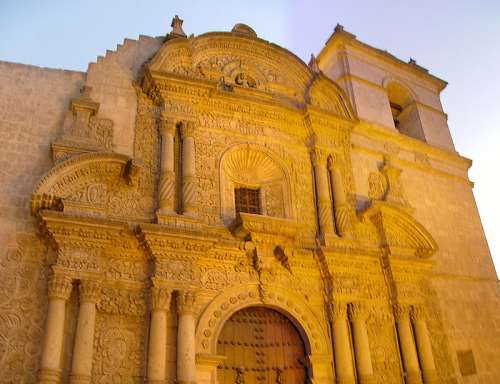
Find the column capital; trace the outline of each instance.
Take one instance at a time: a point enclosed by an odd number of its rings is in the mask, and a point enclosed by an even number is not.
[[[343,164],[343,160],[341,156],[338,154],[334,153],[327,157],[327,167],[329,171],[340,170]]]
[[[188,291],[177,291],[177,311],[179,315],[186,314],[190,314],[188,313],[194,314],[194,309],[196,300],[196,296],[194,292]]]
[[[310,151],[311,160],[313,164],[313,166],[325,166],[326,168],[326,165],[328,154],[325,149],[316,148],[312,148]]]
[[[96,303],[99,299],[101,292],[101,282],[96,280],[89,280],[85,279],[80,281],[79,285],[80,301],[83,302],[89,302]]]
[[[180,129],[181,136],[184,140],[184,138],[192,137],[194,136],[195,126],[195,122],[193,121],[183,121],[181,126]]]
[[[368,307],[364,302],[358,301],[354,302],[349,305],[349,314],[351,321],[361,320],[365,321],[368,316],[369,312]]]
[[[48,295],[49,299],[53,299],[57,298],[67,300],[71,294],[72,290],[72,280],[70,277],[63,275],[53,273],[49,275],[48,284]]]
[[[171,300],[172,290],[164,287],[153,286],[151,289],[151,309],[156,310],[169,311],[170,305]]]
[[[162,135],[169,134],[173,136],[175,135],[175,131],[176,127],[178,121],[174,118],[170,116],[165,116],[167,115],[163,114],[161,116],[160,128],[160,132]]]
[[[425,309],[423,305],[416,305],[411,307],[411,317],[413,321],[425,321],[426,317],[425,316]]]
[[[333,320],[346,320],[347,318],[347,304],[343,302],[333,302],[331,305],[331,312]]]
[[[409,320],[409,319],[411,308],[409,305],[403,304],[394,304],[393,307],[394,316],[397,322],[406,321],[404,320]]]

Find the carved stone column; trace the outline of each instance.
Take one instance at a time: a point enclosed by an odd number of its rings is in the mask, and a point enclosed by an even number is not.
[[[168,118],[162,118],[160,130],[161,136],[161,170],[159,190],[159,208],[158,213],[159,215],[175,213],[175,186],[174,157],[175,120]]]
[[[191,216],[196,216],[197,185],[195,173],[195,153],[194,130],[194,123],[189,121],[184,121],[181,127],[182,143],[182,179],[183,187],[182,194],[183,198],[182,202],[183,210],[183,214]]]
[[[326,237],[335,235],[333,223],[332,209],[328,183],[328,177],[326,165],[326,154],[319,150],[313,150],[311,153],[312,162],[314,167],[315,182],[316,186],[317,206],[321,236],[325,239]]]
[[[425,318],[425,312],[423,307],[419,306],[413,308],[412,313],[412,317],[414,328],[416,341],[423,375],[424,383],[429,384],[438,382],[438,379],[428,330]]]
[[[363,384],[374,383],[373,370],[368,335],[366,326],[367,310],[365,305],[360,302],[351,304],[350,309],[350,315],[352,326],[354,343],[355,357],[359,383]]]
[[[351,349],[349,332],[347,320],[347,305],[344,303],[334,303],[332,306],[333,333],[334,339],[335,365],[337,382],[343,384],[355,384],[354,370],[352,358],[352,353]]]
[[[402,352],[403,363],[405,372],[405,382],[408,384],[418,384],[422,383],[417,353],[410,322],[410,307],[405,305],[398,304],[394,306],[394,312],[396,320],[401,352]]]
[[[65,307],[72,290],[72,280],[65,276],[53,274],[49,277],[48,286],[48,295],[49,299],[43,347],[40,368],[38,378],[38,383],[42,384],[47,384],[60,383],[61,377],[61,363],[65,321]]]
[[[341,166],[339,161],[333,158],[329,158],[328,165],[328,170],[332,185],[336,227],[338,235],[343,236],[350,226],[349,212],[350,208],[347,202],[341,171]]]
[[[100,292],[100,282],[89,280],[82,280],[79,285],[80,295],[80,304],[74,346],[70,379],[70,384],[82,384],[91,382],[94,339],[96,312],[96,304],[99,298]]]
[[[167,314],[170,306],[171,294],[171,290],[169,289],[153,286],[151,289],[151,315],[148,357],[147,372],[148,384],[164,383],[166,378],[166,364],[167,342]]]
[[[194,310],[195,302],[195,293],[186,291],[179,291],[177,297],[178,326],[177,347],[177,384],[193,384],[196,380],[196,375],[195,320],[195,314]]]

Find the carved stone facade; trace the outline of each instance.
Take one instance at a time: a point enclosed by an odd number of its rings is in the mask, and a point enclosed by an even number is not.
[[[408,64],[364,44],[338,26],[322,52],[307,65],[286,50],[259,38],[250,27],[238,23],[231,32],[215,32],[187,38],[177,16],[167,37],[130,40],[90,65],[86,75],[0,63],[1,79],[16,97],[14,83],[37,91],[16,105],[4,97],[0,111],[4,155],[1,205],[5,213],[0,222],[0,332],[0,383],[261,383],[285,383],[299,376],[306,383],[494,383],[500,375],[498,285],[466,174],[471,162],[454,151],[438,98],[446,84],[413,63]],[[404,114],[419,117],[418,136],[411,137],[410,118],[400,132],[391,119],[387,88],[396,81],[411,88],[414,106]],[[236,212],[235,188],[257,190],[260,213]],[[459,367],[458,351],[471,350],[476,372]],[[240,344],[254,353],[251,372],[237,353]],[[11,152],[10,135],[20,137],[20,153]],[[48,93],[43,78],[51,78],[54,90]],[[25,110],[34,104],[38,96],[41,111]],[[294,352],[278,360],[291,344]]]

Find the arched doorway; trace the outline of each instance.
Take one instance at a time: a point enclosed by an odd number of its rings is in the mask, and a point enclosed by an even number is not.
[[[300,384],[308,382],[308,373],[305,362],[306,348],[303,339],[294,324],[285,316],[279,312],[269,308],[253,306],[245,308],[236,312],[226,321],[218,339],[217,354],[227,357],[225,361],[219,365],[217,372],[219,384],[268,384],[289,383]]]

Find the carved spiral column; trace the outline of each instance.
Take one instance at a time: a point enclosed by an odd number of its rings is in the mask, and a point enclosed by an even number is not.
[[[159,207],[158,214],[170,214],[175,212],[175,186],[174,155],[175,119],[165,118],[161,122],[160,132],[161,134],[161,170],[159,192]]]
[[[437,374],[428,330],[425,318],[425,312],[423,307],[419,306],[413,308],[412,313],[412,317],[414,328],[416,341],[423,375],[424,383],[429,384],[438,382]]]
[[[332,306],[333,330],[334,341],[335,363],[337,382],[343,384],[354,384],[355,380],[354,375],[354,369],[353,365],[349,331],[347,320],[347,305],[344,303],[334,303]]]
[[[166,376],[167,331],[167,314],[170,306],[171,294],[171,290],[166,288],[152,287],[151,292],[151,316],[149,342],[147,372],[148,384],[164,383]]]
[[[350,309],[350,316],[352,325],[354,342],[355,357],[358,375],[358,381],[362,384],[374,383],[373,370],[368,335],[366,326],[367,310],[364,304],[360,302],[351,304]]]
[[[333,221],[331,202],[329,190],[326,163],[326,155],[322,152],[318,150],[315,150],[311,152],[312,163],[313,162],[316,187],[317,202],[318,208],[317,206],[321,236],[325,237],[329,235],[331,236],[335,234],[334,230]]]
[[[48,286],[48,295],[49,299],[45,333],[39,373],[38,378],[38,383],[42,384],[47,384],[60,383],[61,377],[61,362],[64,332],[65,322],[65,311],[66,303],[72,291],[72,280],[65,276],[53,274],[49,277]]]
[[[177,347],[177,384],[194,384],[196,379],[195,344],[195,314],[194,310],[195,304],[195,293],[186,291],[179,291],[177,297],[178,326]]]
[[[333,191],[333,196],[336,228],[339,235],[343,236],[350,226],[350,208],[346,197],[341,170],[340,161],[330,157],[328,161],[328,169]]]
[[[70,384],[82,384],[91,382],[94,340],[96,312],[96,306],[100,293],[100,282],[89,280],[81,280],[79,286],[80,300],[80,304],[74,346],[70,379]]]
[[[410,307],[405,305],[398,304],[394,306],[394,312],[396,320],[399,339],[405,373],[406,383],[409,384],[420,384],[422,383],[417,352],[411,327],[410,318]]]
[[[197,186],[195,172],[195,153],[194,130],[194,122],[187,121],[182,124],[181,130],[182,140],[182,178],[183,188],[182,192],[183,200],[183,214],[192,216],[196,215]]]

